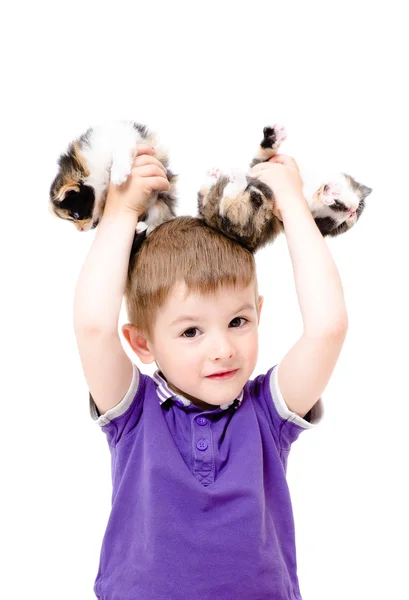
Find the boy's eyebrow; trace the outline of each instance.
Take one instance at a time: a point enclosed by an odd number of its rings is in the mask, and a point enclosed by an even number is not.
[[[173,326],[181,322],[188,321],[199,321],[200,317],[188,315],[182,315],[170,323],[170,326]],[[235,314],[248,309],[254,309],[255,311],[255,305],[251,303],[247,303],[243,305],[240,308],[235,311],[232,312],[232,314]]]

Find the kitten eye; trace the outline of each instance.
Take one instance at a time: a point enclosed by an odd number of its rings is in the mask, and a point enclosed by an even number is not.
[[[79,215],[76,211],[76,213],[72,213],[74,214],[72,215],[75,220],[78,220],[79,219]]]

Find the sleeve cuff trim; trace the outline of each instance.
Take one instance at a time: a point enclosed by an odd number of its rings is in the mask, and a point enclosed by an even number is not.
[[[110,421],[123,415],[128,409],[136,395],[139,383],[139,371],[136,365],[133,363],[133,377],[129,389],[121,401],[102,415],[100,415],[95,404],[90,394],[90,408],[91,416],[95,423],[101,427],[107,425]]]
[[[304,429],[309,429],[314,427],[318,424],[316,421],[312,422],[307,421],[299,415],[288,408],[279,388],[278,381],[278,374],[279,364],[273,370],[270,376],[270,390],[276,410],[282,419],[292,422],[300,427]],[[323,402],[319,398],[318,403],[320,404]]]

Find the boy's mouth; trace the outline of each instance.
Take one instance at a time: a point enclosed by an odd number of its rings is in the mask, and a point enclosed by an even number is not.
[[[226,379],[231,377],[234,376],[238,369],[234,370],[228,371],[223,371],[209,375],[206,377],[213,379]]]

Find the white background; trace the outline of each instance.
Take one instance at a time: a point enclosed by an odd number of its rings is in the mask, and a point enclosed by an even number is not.
[[[387,599],[407,597],[408,525],[407,463],[408,459],[408,253],[407,246],[408,194],[407,159],[408,115],[407,23],[402,2],[341,2],[139,2],[129,2],[20,2],[3,9],[1,41],[2,73],[1,111],[2,229],[1,241],[2,305],[1,444],[1,597],[10,600],[37,597],[43,600],[92,599],[102,539],[109,514],[111,488],[109,452],[105,437],[89,415],[88,392],[80,365],[72,323],[74,287],[95,232],[82,233],[48,213],[48,189],[56,173],[58,157],[72,139],[92,125],[108,119],[131,118],[156,130],[169,150],[172,169],[180,175],[178,214],[196,215],[196,193],[206,169],[212,165],[247,166],[259,141],[263,126],[278,121],[286,126],[289,134],[280,151],[294,156],[306,173],[343,170],[374,190],[355,229],[327,242],[342,277],[349,318],[349,332],[339,361],[323,397],[326,415],[319,426],[302,434],[289,457],[288,476],[295,515],[299,578],[303,600]],[[265,297],[260,329],[260,354],[255,376],[279,361],[301,334],[302,324],[286,241],[284,235],[257,255],[260,291]],[[141,366],[150,375],[154,367]]]

